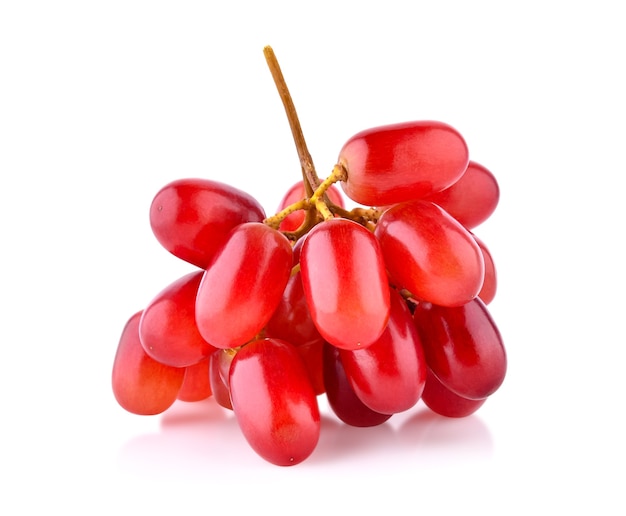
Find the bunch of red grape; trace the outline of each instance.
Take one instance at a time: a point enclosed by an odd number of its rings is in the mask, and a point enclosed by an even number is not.
[[[505,379],[506,356],[500,334],[486,306],[495,296],[496,276],[493,260],[485,244],[470,231],[493,214],[499,199],[499,188],[493,173],[471,160],[463,137],[447,124],[431,121],[410,122],[366,130],[350,138],[340,151],[338,161],[329,177],[320,182],[305,148],[288,94],[283,86],[282,94],[303,166],[303,179],[287,191],[277,213],[269,218],[254,197],[231,186],[207,179],[181,179],[166,185],[156,195],[150,208],[150,223],[157,240],[170,252],[196,268],[165,288],[125,324],[113,364],[112,387],[118,403],[133,414],[161,414],[177,400],[194,402],[213,396],[218,405],[233,411],[246,440],[261,457],[278,466],[301,463],[315,450],[320,434],[319,396],[326,395],[330,408],[343,423],[357,427],[376,426],[422,402],[434,412],[449,417],[462,417],[475,412]],[[276,81],[279,70],[268,47],[265,53]],[[357,207],[347,211],[336,182]]]

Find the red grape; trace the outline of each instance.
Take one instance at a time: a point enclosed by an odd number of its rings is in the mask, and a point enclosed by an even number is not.
[[[356,395],[349,382],[342,364],[340,349],[325,342],[323,349],[323,371],[326,395],[330,406],[336,416],[346,424],[357,427],[368,427],[380,425],[389,419],[392,415],[379,413],[366,406]]]
[[[485,167],[470,160],[466,170],[458,181],[442,191],[429,195],[426,199],[439,205],[468,229],[472,229],[488,219],[495,210],[499,200],[499,186],[493,174]]]
[[[356,134],[345,143],[339,154],[339,163],[343,165],[347,173],[347,178],[341,185],[347,196],[358,203],[373,206],[379,206],[419,199],[450,186],[460,178],[467,167],[469,159],[468,149],[465,141],[455,129],[444,123],[433,121],[417,121],[397,124],[369,129]]]
[[[404,411],[414,406],[420,398],[426,378],[426,364],[420,340],[410,311],[401,295],[397,291],[391,290],[391,310],[388,326],[379,339],[367,348],[353,351],[340,350],[341,359],[347,377],[355,393],[363,403],[376,412],[390,414]]]
[[[324,339],[337,347],[348,349],[365,348],[377,340],[386,327],[390,309],[389,288],[383,260],[377,240],[372,233],[357,223],[348,219],[336,218],[317,225],[309,233],[303,245],[300,256],[303,289],[313,322]]]
[[[286,237],[279,232],[262,223],[244,223],[233,229],[227,241],[215,257],[210,267],[205,271],[198,290],[196,300],[196,322],[201,335],[214,346],[220,348],[235,348],[254,338],[268,322],[279,303],[292,269],[292,248]]]
[[[416,298],[445,306],[460,306],[477,296],[484,281],[484,260],[481,250],[471,234],[457,221],[434,203],[422,201],[416,201],[396,205],[383,212],[375,229],[375,234],[379,241],[387,268],[393,282],[400,288],[407,289]]]
[[[505,351],[500,333],[486,307],[480,299],[476,298],[465,305],[457,307],[443,307],[427,303],[419,303],[414,312],[414,320],[422,341],[428,367],[447,388],[463,398],[474,399],[483,399],[495,392],[502,383],[506,373],[507,363]]]
[[[141,344],[139,336],[139,324],[142,312],[137,312],[127,322],[122,333],[114,360],[112,372],[112,385],[114,396],[121,407],[132,413],[142,415],[155,415],[163,412],[175,402],[184,379],[185,369],[173,367],[159,363],[146,354]]]
[[[145,308],[140,322],[139,329],[140,338],[145,351],[154,359],[164,364],[176,367],[185,367],[195,364],[207,357],[216,349],[203,339],[198,330],[195,320],[195,303],[197,290],[203,275],[203,271],[195,271],[180,278],[161,291]]]
[[[485,402],[486,398],[475,400],[464,398],[456,394],[444,386],[432,372],[428,370],[425,386],[422,395],[422,399],[427,407],[434,412],[440,415],[448,417],[465,417],[473,413],[481,407]]]
[[[150,208],[150,222],[153,232],[160,243],[170,252],[176,256],[201,268],[206,268],[215,254],[226,241],[231,229],[242,223],[264,221],[265,213],[258,201],[248,194],[232,186],[206,179],[180,179],[167,184],[155,195]]]
[[[320,435],[320,415],[316,397],[303,363],[294,346],[278,339],[255,340],[241,348],[233,358],[229,379],[233,409],[242,432],[251,446],[261,457],[274,464],[284,466],[295,465],[306,459],[315,449]]]
[[[193,365],[186,367],[183,382],[177,397],[179,400],[187,402],[194,402],[203,400],[211,396],[212,393],[210,385],[209,371],[210,357],[208,357]]]

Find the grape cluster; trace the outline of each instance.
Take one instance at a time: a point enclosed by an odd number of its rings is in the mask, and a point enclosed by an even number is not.
[[[261,457],[274,464],[286,466],[301,463],[315,450],[320,434],[319,396],[325,396],[334,414],[346,424],[358,427],[376,426],[422,402],[433,411],[447,417],[464,417],[476,411],[502,384],[506,371],[506,356],[501,336],[487,308],[496,293],[496,273],[489,249],[471,231],[493,214],[499,199],[499,186],[492,172],[470,159],[463,137],[450,125],[433,121],[418,121],[369,129],[351,137],[341,149],[332,174],[320,182],[310,160],[303,160],[303,178],[287,190],[276,214],[268,217],[259,202],[247,193],[223,183],[207,179],[179,179],[164,186],[154,198],[149,211],[153,234],[168,252],[194,266],[193,270],[164,288],[142,310],[132,315],[124,327],[113,364],[112,385],[117,402],[129,412],[146,415],[163,413],[177,400],[191,402],[213,397],[220,406],[233,411],[246,441]],[[347,211],[337,183],[357,206]],[[308,153],[292,124],[300,157]],[[291,122],[295,116],[287,97],[283,99]]]

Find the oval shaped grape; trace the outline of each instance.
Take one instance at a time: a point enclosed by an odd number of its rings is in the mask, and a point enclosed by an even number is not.
[[[457,181],[466,170],[469,160],[467,144],[461,135],[453,128],[447,124],[435,121],[414,121],[373,128],[360,132],[349,139],[340,150],[338,161],[347,172],[347,179],[340,184],[347,196],[358,203],[371,206],[381,206],[419,199],[448,187]]]
[[[375,230],[389,274],[398,287],[406,289],[415,297],[436,304],[446,306],[460,306],[475,298],[483,285],[485,265],[482,253],[477,243],[469,231],[437,205],[424,201],[396,204],[381,215]]]
[[[505,377],[507,366],[506,354],[501,335],[485,305],[480,299],[476,298],[465,305],[458,307],[442,307],[427,303],[419,303],[414,312],[414,320],[422,341],[427,364],[430,369],[445,387],[461,397],[475,400],[487,398],[499,388]]]
[[[355,393],[347,377],[341,360],[340,349],[327,343],[323,347],[323,375],[326,395],[331,409],[339,419],[350,426],[361,427],[371,427],[380,425],[387,421],[393,414],[378,413],[366,406]]]
[[[164,186],[155,196],[150,207],[150,222],[152,230],[158,241],[172,254],[203,269],[207,267],[216,253],[227,240],[230,230],[242,223],[264,221],[265,213],[259,202],[249,194],[234,187],[220,182],[206,179],[189,178],[176,180]]]
[[[176,367],[185,367],[193,365],[208,357],[216,349],[201,336],[195,321],[195,307],[197,291],[204,271],[195,271],[176,280],[156,295],[144,309],[139,328],[140,338],[146,353],[159,362]]]
[[[337,218],[320,223],[310,231],[301,249],[300,261],[303,289],[311,317],[318,331],[326,341],[342,349],[358,349],[367,347],[378,339],[387,325],[390,311],[390,295],[385,266],[378,242],[372,233],[354,221]]]
[[[415,405],[420,398],[426,379],[426,364],[421,342],[410,311],[401,295],[397,291],[391,290],[391,310],[388,325],[380,338],[367,348],[353,351],[340,350],[341,358],[345,373],[355,393],[363,403],[376,412],[390,414],[406,411]]]
[[[264,339],[251,342],[239,350],[232,360],[229,379],[232,407],[243,435],[254,450],[267,461],[280,466],[291,466],[301,462],[311,455],[318,443],[321,425],[317,399],[304,365],[294,346],[278,339]]]
[[[184,379],[185,368],[177,368],[159,363],[146,354],[139,337],[139,324],[142,313],[141,311],[134,314],[127,322],[122,332],[114,360],[112,371],[112,387],[114,395],[119,405],[129,412],[140,415],[154,415],[162,413],[172,405],[176,400]]]
[[[457,182],[445,189],[428,196],[427,200],[434,202],[445,210],[468,229],[472,229],[488,219],[495,210],[499,201],[500,191],[498,183],[494,175],[485,167],[471,160],[466,170]]]
[[[210,266],[204,273],[197,292],[195,310],[196,323],[203,338],[217,348],[235,348],[253,339],[266,325],[280,301],[292,269],[292,248],[287,238],[279,232],[264,224],[251,222],[237,226],[231,233],[225,245],[221,248]]]

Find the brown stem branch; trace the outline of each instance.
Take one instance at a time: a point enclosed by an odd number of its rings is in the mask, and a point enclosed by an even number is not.
[[[320,184],[320,181],[317,175],[314,167],[312,158],[308,150],[294,104],[278,62],[273,50],[269,45],[264,48],[264,55],[285,110],[290,126],[300,161],[305,189],[307,197],[310,197]]]

